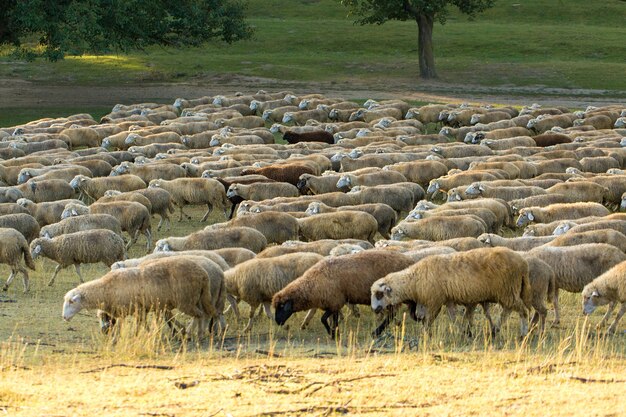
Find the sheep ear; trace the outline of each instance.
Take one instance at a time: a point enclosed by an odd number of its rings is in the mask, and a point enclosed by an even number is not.
[[[291,300],[287,300],[283,305],[283,310],[285,313],[292,314],[293,312],[293,301]]]
[[[385,285],[384,290],[385,295],[390,295],[392,291],[391,287],[387,286],[386,287]]]
[[[534,221],[534,214],[533,216],[532,212],[528,211],[530,212],[527,212],[527,216],[528,220],[533,221]]]
[[[479,184],[478,189],[479,191],[483,191],[485,190],[483,185],[481,184]]]
[[[80,294],[76,294],[71,297],[70,302],[75,303],[75,302],[79,302],[81,298]]]
[[[78,214],[76,210],[74,209],[71,210],[72,216],[78,216]]]
[[[596,289],[591,295],[591,297],[600,297],[600,295],[598,291]]]

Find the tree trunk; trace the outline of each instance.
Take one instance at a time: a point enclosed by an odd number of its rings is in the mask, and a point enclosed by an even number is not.
[[[430,15],[423,15],[419,14],[416,18],[419,36],[418,37],[418,45],[419,63],[420,77],[426,79],[438,78],[435,69],[433,46],[432,36],[434,23],[434,16]]]

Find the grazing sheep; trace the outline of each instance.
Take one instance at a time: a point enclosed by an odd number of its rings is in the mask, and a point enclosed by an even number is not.
[[[597,231],[605,229],[611,229],[626,235],[626,220],[614,219],[605,219],[600,217],[595,220],[591,217],[583,219],[584,222],[577,221],[575,222],[568,222],[566,221],[559,224],[554,228],[552,233],[555,235],[561,235],[565,233],[581,233],[591,231]]]
[[[564,220],[575,219],[588,216],[605,216],[610,214],[610,210],[598,203],[582,203],[572,203],[554,204],[544,207],[530,207],[524,208],[519,211],[519,216],[516,222],[517,227],[523,227],[532,222],[541,223],[549,223],[558,220]]]
[[[362,211],[371,214],[376,220],[378,224],[378,231],[385,239],[389,238],[391,229],[396,223],[397,219],[396,212],[389,206],[383,203],[363,204],[359,205],[343,206],[334,208],[320,202],[315,201],[310,203],[305,212],[309,215],[313,215],[321,213],[327,213],[339,211]]]
[[[567,135],[555,132],[546,132],[539,135],[534,136],[533,139],[535,142],[536,146],[541,147],[547,147],[565,143],[571,143],[572,139]]]
[[[29,243],[34,239],[39,236],[40,230],[39,224],[35,218],[29,214],[21,213],[17,214],[0,215],[0,228],[11,228],[20,232]]]
[[[241,263],[251,259],[255,257],[256,253],[248,249],[239,247],[234,247],[230,248],[222,248],[214,250],[213,251],[224,259],[231,268]]]
[[[359,175],[355,175],[348,173],[341,175],[336,185],[337,188],[341,190],[347,190],[357,186],[373,186],[391,184],[405,182],[408,180],[400,173],[392,170],[380,170],[380,171]]]
[[[442,209],[426,211],[422,210],[412,210],[405,219],[407,222],[435,216],[451,216],[470,215],[474,215],[483,220],[487,228],[491,232],[498,233],[503,224],[493,212],[487,208],[475,207],[471,207],[469,208],[458,208],[447,210]]]
[[[3,291],[7,291],[10,284],[19,271],[23,274],[23,279],[24,293],[28,292],[29,288],[29,278],[27,270],[21,264],[22,255],[23,256],[26,267],[32,270],[36,269],[35,265],[31,256],[28,244],[23,235],[17,230],[10,228],[0,228],[0,263],[6,264],[11,267],[11,273],[3,287]]]
[[[284,242],[282,245],[269,247],[264,250],[257,255],[257,258],[262,258],[278,256],[291,253],[308,252],[318,253],[323,256],[328,256],[333,249],[339,245],[346,244],[358,245],[365,250],[373,248],[373,247],[369,242],[355,239],[344,239],[340,240],[330,239],[323,239],[311,242],[291,241]]]
[[[609,192],[608,188],[596,183],[588,181],[568,181],[566,182],[557,184],[545,190],[547,193],[552,194],[552,193],[564,195],[574,199],[578,202],[589,202],[602,203]]]
[[[479,236],[477,239],[481,242],[488,246],[495,247],[505,247],[517,251],[528,251],[536,247],[551,243],[556,238],[553,236],[526,236],[511,238],[507,238],[491,233],[486,233]]]
[[[250,304],[250,312],[249,319],[244,331],[250,331],[256,310],[259,305],[263,305],[266,314],[270,319],[274,319],[270,309],[270,304],[274,295],[295,279],[299,277],[324,257],[314,253],[295,253],[270,258],[254,259],[244,262],[229,270],[225,274],[225,283],[228,299],[237,317],[239,317],[237,301],[242,300]]]
[[[103,197],[97,200],[98,203],[112,202],[117,201],[129,201],[136,202],[145,206],[148,211],[152,214],[152,206],[150,200],[142,194],[136,193],[134,191],[122,193],[116,190],[108,190]]]
[[[271,211],[242,215],[225,223],[214,224],[213,227],[249,227],[259,231],[265,236],[268,244],[274,243],[279,244],[289,240],[294,240],[298,238],[299,228],[298,221],[293,217],[286,213]]]
[[[205,258],[186,256],[177,256],[149,261],[136,268],[119,269],[109,272],[100,278],[80,285],[65,294],[63,308],[63,319],[68,321],[82,309],[97,309],[101,311],[99,315],[109,317],[111,321],[138,312],[144,315],[151,311],[162,312],[168,323],[172,318],[171,310],[176,309],[185,314],[192,316],[197,322],[199,340],[204,336],[204,320],[218,317],[223,313],[220,309],[224,301],[223,273],[218,266]]]
[[[228,189],[226,194],[229,199],[236,197],[239,197],[242,201],[245,200],[260,201],[270,199],[277,197],[298,197],[300,194],[296,186],[286,182],[257,182],[250,184],[243,184],[239,183],[231,184]]]
[[[28,210],[31,215],[35,218],[41,227],[60,221],[62,218],[62,214],[67,204],[73,204],[85,207],[84,203],[79,200],[71,199],[60,200],[52,202],[33,203],[32,201],[24,198],[17,200],[17,204]]]
[[[434,216],[410,222],[403,222],[394,227],[391,231],[391,240],[402,240],[403,238],[423,240],[438,241],[461,237],[477,237],[486,232],[487,227],[484,221],[478,217],[473,215],[463,215],[459,216]]]
[[[49,167],[45,167],[40,169],[24,168],[18,173],[17,184],[25,183],[35,177],[39,181],[51,179],[60,179],[69,182],[77,175],[83,175],[89,177],[92,175],[90,170],[84,167],[75,165],[56,165]]]
[[[278,182],[286,182],[296,186],[299,180],[299,178],[303,173],[315,175],[317,174],[316,169],[307,164],[301,163],[289,163],[285,164],[270,165],[263,167],[246,169],[241,172],[241,175],[248,175],[255,174],[262,175]]]
[[[448,175],[431,180],[426,191],[428,194],[432,194],[438,191],[446,192],[450,189],[464,185],[468,185],[474,182],[481,181],[490,181],[498,179],[495,175],[486,171],[468,171],[455,174]]]
[[[608,329],[608,333],[612,334],[616,332],[618,324],[621,318],[626,312],[626,262],[621,262],[596,278],[584,287],[582,292],[583,300],[583,312],[586,316],[590,314],[599,306],[609,304],[608,310],[602,319],[597,325],[599,329],[607,322],[617,304],[621,302],[621,307],[616,316],[613,322]]]
[[[448,168],[442,163],[438,161],[431,161],[417,160],[419,161],[400,162],[390,165],[385,166],[383,169],[396,171],[402,174],[409,181],[419,184],[423,187],[426,188],[431,181],[447,174]]]
[[[109,267],[115,262],[126,258],[126,254],[124,242],[118,234],[109,230],[99,229],[82,231],[58,236],[54,238],[37,238],[31,242],[31,254],[34,260],[40,255],[58,263],[53,275],[47,285],[52,286],[59,271],[72,265],[75,267],[81,283],[85,282],[79,269],[81,264],[90,263],[102,263]]]
[[[0,215],[15,214],[23,213],[28,214],[30,213],[27,209],[21,206],[16,203],[0,203]]]
[[[226,196],[226,192],[223,185],[217,180],[205,178],[179,178],[170,181],[157,179],[150,181],[149,188],[160,188],[169,192],[173,203],[180,208],[180,213],[179,221],[183,221],[182,220],[184,214],[189,220],[192,217],[183,212],[183,206],[193,204],[207,204],[207,211],[203,216],[201,220],[202,222],[206,221],[214,206],[215,207],[222,209],[225,216],[230,203]]]
[[[173,213],[175,211],[175,207],[172,201],[170,193],[164,189],[153,187],[149,187],[147,188],[133,191],[133,193],[137,193],[146,197],[150,202],[152,207],[151,212],[152,215],[157,214],[161,217],[157,227],[158,232],[161,228],[162,224],[166,223],[168,231],[170,228],[170,220],[169,213]],[[122,192],[112,190],[108,190],[104,195],[118,195]]]
[[[542,207],[554,204],[567,203],[573,203],[577,202],[576,196],[570,196],[562,194],[542,194],[519,199],[511,200],[508,202],[513,213],[517,214],[520,209],[536,206]]]
[[[275,312],[275,321],[282,326],[292,314],[299,311],[307,311],[313,309],[320,309],[324,311],[321,321],[329,335],[335,339],[340,309],[346,304],[370,305],[370,288],[374,281],[392,272],[401,270],[413,264],[413,260],[402,254],[384,250],[368,250],[349,255],[325,258],[310,268],[301,276],[274,295],[272,302]],[[380,327],[384,328],[388,323],[387,319]],[[328,320],[331,316],[333,322],[329,325]]]
[[[449,202],[440,206],[439,206],[424,200],[417,203],[414,210],[433,210],[437,211],[442,210],[466,209],[475,208],[486,208],[493,212],[497,218],[497,224],[502,225],[509,225],[512,223],[511,210],[507,203],[503,200],[488,198],[482,198],[480,199]]]
[[[115,190],[125,192],[146,188],[146,183],[140,178],[134,175],[92,178],[81,175],[77,175],[71,180],[70,185],[78,192],[82,195],[94,201],[99,199],[104,196],[107,190]]]
[[[469,198],[485,197],[490,198],[496,198],[508,201],[525,198],[538,195],[546,194],[548,192],[542,188],[533,186],[513,186],[509,187],[495,186],[490,186],[488,182],[474,182],[465,189],[465,195]]]
[[[296,186],[301,195],[315,195],[333,192],[336,191],[336,184],[340,177],[340,175],[333,175],[325,173],[321,176],[317,176],[310,174],[302,174]]]
[[[139,258],[132,258],[116,262],[111,265],[111,270],[123,268],[127,268],[138,267],[141,263],[155,259],[173,256],[199,256],[207,258],[219,266],[224,272],[232,267],[219,255],[215,251],[203,250],[189,250],[191,251],[169,252],[155,252]]]
[[[75,196],[75,189],[65,181],[61,179],[38,180],[34,179],[13,188],[14,190],[18,190],[21,194],[20,198],[23,197],[31,200],[36,203],[56,201],[62,199],[69,199]],[[4,197],[8,197],[7,192]]]
[[[602,243],[591,243],[572,246],[555,247],[551,246],[543,246],[533,249],[529,253],[537,257],[548,264],[554,270],[556,282],[556,295],[554,300],[555,316],[555,324],[560,323],[560,312],[558,304],[558,290],[562,289],[569,292],[581,292],[585,285],[617,264],[626,260],[626,254],[614,246]]]
[[[529,268],[529,278],[532,294],[531,305],[535,311],[531,321],[534,326],[538,321],[540,332],[544,333],[545,328],[545,323],[547,316],[547,308],[545,302],[548,301],[554,303],[556,298],[556,280],[554,272],[548,264],[536,257],[525,252],[517,252],[527,261]]]
[[[299,227],[299,235],[306,241],[312,241],[324,239],[345,239],[349,238],[366,240],[373,244],[374,242],[374,237],[378,230],[378,224],[375,218],[369,213],[357,211],[339,211],[331,213],[323,213],[308,217],[297,219]]]
[[[178,178],[186,177],[187,171],[181,166],[169,163],[149,164],[139,165],[125,161],[114,167],[112,173],[119,176],[132,175],[138,177],[147,184],[154,179],[172,180]]]
[[[264,249],[267,245],[267,241],[263,234],[256,230],[248,227],[211,228],[211,225],[207,228],[183,237],[170,237],[159,240],[155,246],[155,252],[164,251],[205,250],[213,250],[232,247],[245,248],[257,253]]]
[[[530,129],[539,134],[543,133],[551,129],[556,126],[563,128],[572,127],[575,116],[571,114],[561,114],[549,116],[543,118],[539,118],[531,119],[528,123],[526,127]]]
[[[329,256],[344,256],[349,254],[353,254],[365,250],[362,246],[354,244],[348,243],[344,243],[336,246],[329,252]]]
[[[150,218],[150,214],[146,207],[139,203],[133,202],[118,201],[114,202],[101,203],[97,202],[88,207],[74,204],[68,204],[63,211],[61,217],[63,219],[73,216],[78,216],[86,214],[108,214],[120,220],[121,230],[127,232],[131,238],[126,247],[127,251],[137,241],[140,231],[147,239],[146,249],[149,253],[152,243],[152,236]]]
[[[466,252],[429,256],[406,269],[389,274],[373,283],[371,290],[371,306],[377,312],[407,302],[419,307],[425,310],[424,320],[427,328],[431,326],[443,306],[450,303],[468,305],[466,316],[468,329],[471,329],[474,304],[496,302],[502,305],[505,311],[501,320],[505,319],[508,311],[516,311],[521,316],[520,333],[523,338],[527,332],[528,309],[531,305],[531,293],[528,264],[522,256],[507,248],[484,248]],[[498,328],[492,328],[492,333],[496,332]],[[418,316],[413,312],[414,319]]]
[[[73,233],[85,230],[100,229],[110,230],[121,236],[121,231],[122,233],[120,222],[117,218],[107,214],[85,214],[78,216],[72,216],[64,219],[56,223],[42,227],[39,233],[39,237],[53,238],[65,234]]]
[[[383,185],[371,187],[362,186],[354,187],[347,195],[353,197],[358,204],[370,204],[383,203],[388,205],[394,209],[398,214],[404,211],[410,211],[413,206],[415,200],[423,197],[418,197],[409,189],[397,184]],[[323,202],[323,195],[317,195],[315,199]],[[339,204],[342,205],[348,205],[352,203]],[[420,185],[412,184],[418,187]]]

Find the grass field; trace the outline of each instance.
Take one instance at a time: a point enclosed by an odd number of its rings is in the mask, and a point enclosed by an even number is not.
[[[150,48],[143,52],[117,55],[70,57],[60,63],[32,63],[14,62],[8,57],[0,58],[0,77],[15,77],[39,82],[112,84],[191,81],[226,73],[289,80],[369,84],[398,84],[413,88],[421,86],[417,76],[417,30],[414,22],[390,22],[380,26],[357,26],[337,0],[266,1],[248,0],[248,19],[255,29],[254,39],[230,45],[215,43],[193,49]],[[626,28],[623,24],[626,8],[624,1],[586,2],[581,0],[545,2],[531,0],[522,2],[498,1],[495,7],[471,21],[453,10],[445,26],[436,25],[434,36],[436,60],[442,83],[484,86],[539,86],[577,89],[626,90],[626,63],[623,58],[626,52]]]
[[[626,384],[626,335],[606,336],[594,328],[604,311],[597,311],[588,321],[581,315],[579,295],[563,293],[561,299],[564,319],[561,327],[549,329],[545,337],[532,337],[519,342],[517,316],[510,319],[502,334],[491,341],[481,313],[475,337],[469,339],[442,313],[431,336],[423,334],[420,326],[409,320],[375,341],[369,335],[375,324],[368,307],[360,306],[361,319],[347,314],[337,342],[327,337],[318,317],[306,332],[298,329],[302,312],[288,320],[289,328],[279,328],[264,316],[257,319],[252,334],[243,334],[244,320],[238,323],[230,313],[227,317],[229,327],[223,339],[196,344],[172,339],[159,321],[137,329],[133,320],[127,320],[116,340],[100,335],[94,312],[81,312],[69,323],[60,319],[63,294],[77,284],[77,277],[71,268],[61,272],[53,288],[45,285],[55,265],[48,260],[37,261],[38,270],[31,273],[31,293],[23,295],[19,278],[0,300],[0,409],[11,415],[62,415],[83,416],[103,415],[226,416],[365,414],[370,415],[578,415],[618,415],[624,410],[620,399]],[[155,236],[184,235],[203,226],[198,221],[202,210],[192,210],[195,221],[175,223],[172,232],[161,231]],[[108,269],[100,265],[86,265],[82,269],[87,280],[101,276]],[[129,255],[141,256],[146,248],[136,244]],[[0,271],[5,278],[10,271],[3,265]],[[220,215],[213,215],[208,221],[222,221]]]

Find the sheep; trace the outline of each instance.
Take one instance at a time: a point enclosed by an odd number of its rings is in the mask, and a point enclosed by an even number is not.
[[[378,224],[375,218],[369,213],[357,211],[339,211],[332,213],[324,213],[304,218],[298,219],[299,231],[300,236],[306,241],[311,241],[323,239],[344,239],[348,238],[361,239],[374,243],[374,237],[378,230]]]
[[[13,228],[21,233],[29,243],[38,236],[40,232],[40,228],[39,224],[35,218],[29,214],[20,213],[18,214],[9,214],[0,216],[0,228]]]
[[[391,240],[401,240],[404,238],[424,240],[438,241],[461,237],[476,237],[488,231],[484,221],[478,217],[473,215],[463,215],[461,216],[435,216],[426,218],[411,222],[403,222],[391,229]]]
[[[457,252],[456,250],[450,247],[444,246],[438,246],[434,247],[428,247],[415,249],[411,249],[402,253],[405,255],[412,258],[414,262],[418,262],[423,259],[429,256],[434,255],[439,255],[453,253]]]
[[[389,273],[403,269],[413,264],[413,260],[403,254],[382,250],[369,250],[343,256],[326,258],[320,261],[310,268],[300,277],[275,294],[272,300],[272,304],[275,310],[275,320],[278,325],[283,325],[294,312],[315,309],[325,310],[321,321],[329,335],[334,339],[336,337],[339,312],[346,303],[365,305],[370,305],[370,289],[373,282]],[[380,325],[383,329],[388,323],[388,319]],[[331,316],[333,322],[329,325],[328,320]]]
[[[563,128],[572,127],[575,116],[572,114],[557,114],[559,115],[547,116],[549,117],[531,119],[528,123],[526,127],[534,131],[535,132],[540,134],[545,132],[556,126]]]
[[[609,192],[608,188],[596,183],[588,181],[569,181],[557,184],[545,190],[549,194],[553,193],[558,194],[565,195],[579,202],[589,202],[602,203]]]
[[[529,207],[519,210],[519,216],[516,222],[517,227],[523,227],[531,222],[542,223],[549,223],[556,220],[562,220],[575,219],[588,216],[605,216],[611,213],[609,210],[599,203],[572,203],[554,204],[544,207]]]
[[[507,138],[494,140],[492,139],[484,139],[480,141],[480,145],[485,146],[494,151],[499,151],[511,149],[518,147],[537,147],[535,140],[529,136],[515,136]]]
[[[77,175],[84,175],[88,177],[92,175],[90,170],[84,167],[75,165],[56,165],[52,167],[45,167],[39,170],[30,168],[23,169],[18,173],[17,183],[20,184],[24,183],[33,178],[37,178],[37,181],[52,179],[61,179],[69,182]]]
[[[328,193],[336,191],[336,184],[340,177],[340,175],[328,175],[325,173],[321,176],[317,176],[310,174],[302,174],[299,178],[299,180],[296,186],[302,196],[311,194],[314,195]]]
[[[548,301],[555,302],[556,294],[556,280],[554,272],[548,264],[536,257],[525,252],[517,252],[527,261],[529,268],[529,280],[532,292],[531,305],[535,311],[530,324],[535,325],[538,321],[541,334],[544,332],[547,315],[547,308],[545,302]]]
[[[252,213],[240,216],[225,223],[214,224],[213,227],[231,227],[236,226],[249,227],[259,231],[265,236],[268,244],[272,243],[279,244],[289,240],[293,240],[298,238],[299,228],[298,221],[293,217],[285,213],[279,212],[268,211],[252,214]]]
[[[344,256],[350,254],[356,253],[365,250],[362,246],[354,244],[348,243],[344,243],[336,246],[329,252],[329,256]]]
[[[400,162],[390,165],[385,166],[383,169],[396,171],[402,174],[409,181],[419,184],[426,189],[430,181],[431,181],[447,174],[448,168],[442,163],[438,161],[433,161],[417,160],[419,161]]]
[[[195,256],[204,257],[210,260],[219,266],[224,272],[232,267],[219,255],[216,252],[207,250],[188,250],[190,251],[170,252],[155,252],[139,258],[133,258],[115,262],[111,266],[111,270],[123,268],[128,268],[137,267],[144,262],[156,259],[173,256]]]
[[[555,132],[547,132],[534,136],[533,139],[537,147],[545,147],[552,146],[565,143],[571,143],[572,139],[568,136],[564,134]]]
[[[150,200],[146,197],[141,194],[133,192],[120,193],[116,190],[109,190],[105,194],[105,195],[96,201],[99,203],[118,201],[131,201],[139,203],[145,206],[148,211],[152,214],[152,206]],[[110,191],[112,193],[107,194]]]
[[[21,206],[16,203],[0,203],[0,215],[15,214],[22,213],[29,214],[30,212],[25,208]]]
[[[318,253],[323,256],[328,256],[333,249],[339,245],[346,244],[358,245],[359,246],[366,250],[374,247],[369,242],[355,239],[344,239],[340,240],[330,239],[323,239],[311,242],[291,241],[284,242],[282,245],[269,247],[264,250],[257,255],[257,258],[264,258],[278,256],[291,253],[308,252]]]
[[[493,187],[489,185],[489,182],[474,182],[465,189],[465,195],[469,198],[483,197],[492,198],[498,198],[507,201],[545,194],[548,192],[541,187],[529,186]]]
[[[189,235],[181,237],[170,237],[159,240],[155,246],[155,252],[162,251],[205,250],[213,250],[232,247],[245,248],[257,253],[264,249],[267,245],[267,241],[263,234],[256,230],[248,227],[211,228],[209,225],[209,228],[195,232]]]
[[[236,196],[243,200],[261,201],[278,197],[298,197],[300,194],[296,186],[286,182],[256,182],[251,184],[245,184],[237,183],[230,185],[227,191],[227,197],[231,199]]]
[[[586,218],[584,222],[563,222],[553,229],[553,235],[560,235],[564,233],[579,233],[591,231],[598,231],[604,229],[611,229],[626,235],[626,221],[618,219],[611,219],[599,217],[596,221],[591,218]]]
[[[118,269],[111,271],[100,278],[80,285],[64,295],[63,319],[68,321],[82,309],[98,309],[100,318],[106,317],[113,321],[119,318],[138,312],[145,314],[150,311],[163,312],[168,324],[172,317],[171,310],[175,309],[194,318],[198,325],[198,339],[203,338],[204,326],[204,319],[221,317],[224,297],[223,273],[218,266],[205,258],[186,256],[178,256],[146,262],[137,268]]]
[[[415,195],[412,190],[406,188],[398,184],[392,184],[390,185],[383,185],[371,187],[362,186],[354,187],[347,195],[353,197],[358,204],[366,204],[383,203],[389,205],[398,213],[411,210],[415,200],[421,198]],[[324,202],[320,194],[314,198]],[[418,183],[413,185],[419,187]],[[351,203],[340,204],[347,205]]]
[[[446,192],[451,189],[463,185],[468,185],[477,181],[489,181],[499,179],[495,176],[487,171],[470,171],[466,172],[462,172],[457,174],[448,175],[431,180],[426,191],[428,194],[432,194],[438,191]]]
[[[449,216],[470,215],[474,215],[482,220],[485,224],[488,231],[498,233],[503,224],[493,212],[487,208],[475,207],[471,207],[469,208],[460,208],[445,210],[446,209],[426,211],[428,210],[412,210],[404,220],[408,222],[425,218],[437,216]]]
[[[331,144],[334,144],[334,136],[330,133],[323,130],[314,131],[306,132],[299,133],[294,131],[288,131],[283,134],[283,140],[290,144],[293,144],[301,142],[319,142]]]
[[[498,225],[508,225],[512,222],[510,208],[506,202],[502,200],[489,198],[483,198],[479,199],[450,202],[440,206],[434,204],[423,200],[417,203],[414,210],[450,210],[459,209],[482,208],[490,209],[496,216]]]
[[[605,243],[616,247],[626,253],[626,235],[618,231],[611,229],[598,229],[579,232],[574,232],[570,231],[564,234],[558,236],[554,236],[553,240],[546,245],[550,246],[571,246],[588,243]]]
[[[338,207],[334,208],[320,202],[314,201],[310,203],[305,212],[309,215],[313,215],[321,213],[327,213],[339,211],[362,211],[371,214],[376,220],[378,224],[378,231],[385,239],[389,238],[391,229],[395,224],[397,219],[396,212],[389,206],[383,203],[379,203],[356,205]]]
[[[213,179],[203,178],[180,178],[169,181],[167,180],[156,179],[149,182],[149,188],[160,188],[169,192],[173,203],[180,208],[180,213],[179,221],[183,221],[182,220],[184,214],[189,220],[192,217],[183,212],[183,206],[191,204],[207,204],[207,211],[201,219],[202,222],[206,221],[214,206],[215,207],[222,209],[226,217],[227,208],[230,204],[226,196],[226,192],[222,184]]]
[[[175,212],[175,207],[172,201],[171,194],[167,191],[163,189],[154,187],[148,187],[150,188],[140,189],[134,191],[131,193],[140,194],[147,198],[151,205],[151,215],[157,214],[161,217],[156,230],[159,231],[164,222],[166,225],[169,231],[171,226],[169,214]],[[114,196],[124,194],[116,190],[108,190],[105,194],[105,196]]]
[[[58,236],[54,238],[37,238],[31,242],[31,256],[35,259],[40,255],[58,263],[52,276],[47,286],[52,286],[59,271],[73,265],[80,279],[80,283],[84,282],[80,269],[80,265],[86,263],[102,263],[109,267],[115,262],[126,258],[125,244],[121,237],[113,231],[102,229],[86,230]]]
[[[556,283],[556,295],[554,299],[555,319],[555,324],[560,324],[560,312],[558,304],[558,290],[562,289],[569,292],[577,293],[582,291],[585,285],[614,266],[626,260],[626,255],[616,247],[602,243],[591,243],[572,246],[557,247],[553,246],[539,246],[528,253],[537,257],[548,264],[554,270]]]
[[[39,237],[53,238],[65,234],[73,233],[85,230],[100,229],[110,230],[121,236],[121,228],[120,221],[116,218],[107,214],[86,214],[78,216],[72,216],[64,219],[56,223],[42,227],[39,233]]]
[[[256,310],[259,305],[263,305],[267,316],[273,320],[274,318],[270,310],[270,304],[274,295],[295,279],[299,277],[324,257],[314,253],[295,253],[270,258],[254,259],[244,262],[227,271],[224,276],[228,299],[231,304],[236,315],[239,316],[237,305],[238,300],[242,300],[250,305],[249,320],[243,332],[250,331]]]
[[[61,135],[65,135],[67,138],[67,144],[71,150],[72,149],[83,147],[91,148],[100,146],[101,140],[100,136],[96,130],[86,127],[80,127],[74,124],[73,126],[60,132]]]
[[[517,214],[520,209],[534,206],[538,206],[542,207],[554,204],[565,203],[574,203],[578,201],[576,197],[567,195],[554,193],[555,194],[542,194],[519,199],[511,200],[508,202],[513,213]]]
[[[307,121],[311,120],[315,120],[323,123],[329,121],[328,112],[323,110],[317,109],[313,109],[311,110],[304,110],[300,111],[288,112],[284,113],[283,117],[281,121],[284,124],[290,123],[301,126],[306,124]]]
[[[486,233],[477,237],[478,240],[488,246],[495,247],[505,247],[517,251],[528,251],[536,247],[552,242],[556,238],[553,236],[528,236],[526,235],[522,237],[508,238],[503,237],[496,234]]]
[[[146,184],[155,179],[172,180],[178,178],[186,177],[186,170],[181,166],[168,163],[162,164],[154,164],[138,165],[131,163],[125,161],[113,168],[112,174],[121,176],[128,175],[132,175],[138,177]]]
[[[429,256],[406,269],[389,274],[373,283],[371,287],[371,305],[376,313],[404,302],[408,302],[425,310],[424,317],[426,327],[430,329],[442,306],[451,303],[467,305],[466,316],[468,329],[472,328],[473,305],[497,301],[504,309],[500,325],[512,309],[520,315],[520,334],[523,338],[527,333],[528,310],[531,306],[531,292],[528,263],[522,256],[507,248],[483,248],[466,252]],[[497,332],[497,327],[492,327],[492,333]],[[412,315],[417,318],[415,311]]]
[[[75,194],[75,189],[62,179],[58,179],[38,180],[34,179],[13,188],[15,190],[19,190],[24,198],[31,200],[36,203],[56,201],[56,200],[73,198]]]
[[[296,186],[301,175],[306,173],[314,175],[317,174],[316,170],[309,165],[302,163],[288,163],[284,164],[269,165],[265,167],[246,169],[241,172],[241,175],[259,174],[265,176],[278,182],[286,182]]]
[[[584,172],[601,173],[605,173],[607,170],[612,169],[620,168],[620,163],[614,158],[610,156],[598,156],[594,157],[585,157],[580,160]]]
[[[476,113],[471,116],[470,123],[472,125],[479,123],[485,124],[502,120],[512,119],[512,115],[508,112],[502,111],[491,111],[486,113]]]
[[[84,203],[79,200],[71,199],[67,199],[50,202],[35,203],[30,200],[23,198],[17,200],[17,204],[25,208],[37,221],[41,227],[58,222],[62,219],[62,214],[67,204],[75,204],[85,207]]]
[[[479,131],[471,132],[467,133],[464,139],[465,143],[477,144],[486,139],[489,140],[497,140],[504,139],[512,137],[521,136],[527,136],[531,133],[527,128],[516,126],[510,126],[510,127],[495,129],[487,131]]]
[[[373,186],[398,183],[401,182],[406,182],[407,180],[401,173],[391,170],[379,170],[381,171],[358,175],[354,175],[349,173],[341,175],[337,182],[336,187],[341,190],[350,189],[356,186]]]
[[[134,202],[116,201],[112,202],[101,203],[97,202],[88,207],[72,204],[68,204],[63,211],[61,217],[63,219],[73,216],[77,216],[87,214],[108,214],[120,220],[121,230],[127,232],[131,238],[126,247],[127,251],[137,241],[140,231],[146,238],[146,249],[149,253],[152,243],[152,235],[150,219],[150,214],[146,207],[139,203]]]
[[[0,263],[6,264],[11,267],[11,273],[3,287],[3,291],[7,291],[10,284],[19,271],[23,276],[23,281],[24,293],[28,292],[29,288],[29,277],[27,269],[36,270],[36,267],[31,256],[28,243],[22,234],[17,230],[10,228],[0,228]],[[21,264],[22,255],[25,263],[26,269]]]
[[[213,252],[222,257],[231,268],[239,264],[255,257],[256,253],[248,249],[239,247],[214,249]]]
[[[91,178],[81,175],[77,175],[70,181],[70,185],[77,191],[87,198],[95,201],[104,196],[105,192],[112,189],[124,192],[146,188],[146,183],[140,178],[134,175],[128,175],[117,177],[111,177]]]
[[[127,149],[131,146],[144,146],[153,144],[158,143],[162,144],[167,143],[180,143],[180,136],[177,132],[168,131],[170,132],[165,132],[150,134],[143,136],[136,133],[131,133],[127,135],[124,141],[124,146],[123,148]]]
[[[621,303],[621,307],[612,323],[608,329],[608,334],[613,334],[617,331],[617,326],[621,318],[626,312],[626,262],[621,262],[593,280],[583,288],[582,295],[582,305],[584,315],[590,315],[599,306],[609,304],[607,311],[601,321],[597,324],[597,328],[601,328],[609,319],[617,303]]]
[[[596,130],[607,129],[612,129],[614,122],[609,116],[601,114],[597,114],[581,119],[577,119],[573,121],[573,126],[577,127],[578,126],[593,126]]]

